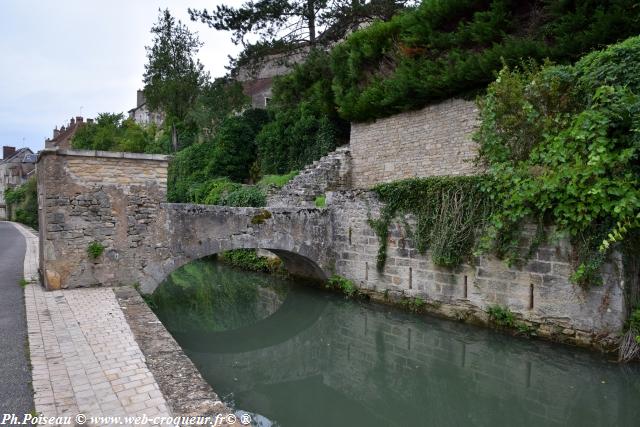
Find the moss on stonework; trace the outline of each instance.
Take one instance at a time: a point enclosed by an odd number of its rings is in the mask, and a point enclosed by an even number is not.
[[[260,212],[252,217],[251,222],[253,224],[261,224],[272,217],[272,215],[269,211],[265,209]]]

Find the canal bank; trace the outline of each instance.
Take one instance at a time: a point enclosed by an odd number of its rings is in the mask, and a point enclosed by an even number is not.
[[[149,300],[155,312],[205,378],[229,405],[251,413],[266,426],[348,426],[465,425],[582,426],[635,425],[640,413],[636,402],[640,397],[639,366],[612,363],[600,354],[543,341],[518,338],[474,326],[426,316],[417,316],[386,306],[354,300],[316,289],[304,282],[288,282],[280,278],[241,271],[209,261],[199,261],[186,266],[167,279]],[[215,316],[232,308],[237,312],[235,318]]]

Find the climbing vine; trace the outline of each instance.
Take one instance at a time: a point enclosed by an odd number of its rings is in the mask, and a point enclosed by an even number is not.
[[[432,253],[432,258],[435,264],[450,267],[455,266],[469,259],[476,244],[476,240],[492,210],[492,202],[482,194],[482,184],[484,180],[483,176],[469,177],[436,177],[406,180],[382,184],[375,187],[374,191],[384,204],[378,219],[370,218],[368,222],[379,238],[379,247],[377,266],[379,270],[383,269],[386,261],[389,227],[395,218],[409,214],[415,217],[416,223],[413,230],[405,221],[405,225],[419,252],[424,253],[429,249]]]

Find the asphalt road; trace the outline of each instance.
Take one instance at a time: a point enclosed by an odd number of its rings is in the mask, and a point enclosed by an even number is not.
[[[26,241],[21,233],[10,223],[0,221],[0,414],[7,413],[24,414],[29,413],[34,409],[33,396],[30,384],[31,380],[31,374],[28,367],[26,347],[27,339],[27,332],[23,290],[19,283],[23,276],[23,267]]]

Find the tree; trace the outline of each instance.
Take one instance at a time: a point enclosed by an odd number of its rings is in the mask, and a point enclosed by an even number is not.
[[[189,9],[191,20],[204,22],[217,30],[233,31],[233,43],[242,45],[245,49],[238,63],[254,63],[266,55],[276,53],[294,53],[305,47],[328,46],[341,39],[361,24],[379,19],[386,20],[407,4],[414,4],[412,0],[261,0],[254,1],[250,0],[237,9],[226,5],[218,5],[214,11]],[[257,36],[259,40],[249,40],[247,36]]]
[[[158,21],[150,30],[154,36],[152,47],[146,47],[148,62],[145,66],[144,81],[144,92],[147,104],[150,109],[162,109],[166,115],[166,119],[171,125],[173,150],[178,150],[178,135],[175,122],[184,120],[194,104],[202,86],[208,79],[208,74],[203,70],[203,66],[195,56],[202,45],[197,36],[178,20],[172,17],[168,9],[160,10]]]
[[[153,151],[152,144],[154,143],[155,129],[153,126],[144,128],[131,119],[124,119],[123,114],[119,113],[100,113],[94,123],[88,123],[78,129],[72,140],[72,144],[73,148],[109,151],[115,151],[136,152],[140,153]]]
[[[219,125],[230,115],[239,113],[250,106],[250,98],[243,93],[242,85],[238,82],[228,77],[221,77],[207,83],[203,86],[193,109],[190,113],[190,118],[196,123],[197,127],[205,137],[214,134]]]

